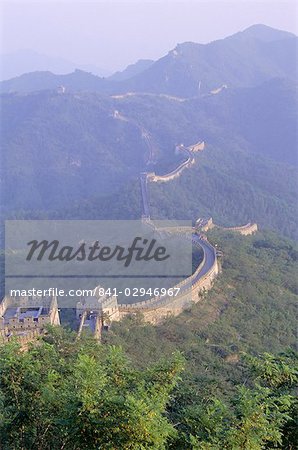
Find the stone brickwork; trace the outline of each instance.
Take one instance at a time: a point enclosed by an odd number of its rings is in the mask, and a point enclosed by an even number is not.
[[[249,223],[243,226],[223,228],[222,229],[239,233],[245,236],[253,234],[257,232],[258,228],[257,224],[255,223]]]
[[[202,232],[206,232],[211,229],[214,228],[223,229],[221,230],[236,232],[246,236],[249,235],[256,233],[258,231],[258,227],[256,223],[250,223],[250,222],[246,224],[241,226],[229,227],[224,227],[214,224],[212,218],[205,219],[203,218],[199,218],[196,222],[196,229],[200,230]]]
[[[155,299],[151,299],[146,301],[141,304],[119,305],[120,316],[121,318],[129,314],[133,314],[139,312],[143,314],[145,320],[154,324],[158,323],[167,317],[179,315],[184,309],[199,301],[201,296],[199,294],[208,290],[212,287],[213,281],[219,271],[217,260],[211,270],[187,291],[177,297],[173,297],[162,302]]]
[[[154,298],[135,303],[125,305],[121,304],[119,306],[120,317],[130,314],[134,314],[138,312],[142,313],[146,321],[153,323],[157,323],[161,321],[165,318],[171,315],[175,316],[179,314],[193,303],[198,302],[200,298],[199,294],[203,291],[208,291],[211,287],[214,279],[219,272],[219,268],[215,249],[205,239],[205,245],[209,246],[213,253],[213,261],[212,265],[205,275],[199,277],[202,268],[205,264],[205,253],[202,261],[192,276],[185,279],[174,287],[181,287],[182,293],[176,297]],[[199,245],[197,241],[193,241],[194,245]]]
[[[54,325],[60,325],[60,320],[56,297],[42,298],[31,298],[27,297],[13,298],[6,296],[2,301],[0,305],[0,337],[2,341],[6,341],[16,336],[20,342],[27,342],[36,336],[42,334],[47,324]]]
[[[182,163],[178,167],[172,171],[166,174],[162,175],[158,175],[153,172],[147,174],[148,181],[153,182],[167,182],[176,178],[180,176],[183,170],[190,167],[195,163],[195,159],[193,158],[192,153],[197,153],[195,152],[202,151],[205,147],[204,141],[199,141],[198,143],[185,147],[183,144],[176,146],[176,153],[184,153],[187,159]]]
[[[94,296],[85,299],[77,303],[76,312],[77,319],[80,321],[78,333],[79,337],[84,330],[88,330],[96,339],[100,339],[101,335],[101,331],[103,327],[109,328],[111,322],[120,320],[120,314],[116,296],[99,296],[101,286],[97,286],[94,291]]]

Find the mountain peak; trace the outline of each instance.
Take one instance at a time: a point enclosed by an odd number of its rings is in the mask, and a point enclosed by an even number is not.
[[[236,36],[249,37],[264,41],[265,42],[271,42],[279,40],[294,37],[296,36],[294,34],[286,31],[276,29],[264,24],[255,24],[231,36],[232,37]]]

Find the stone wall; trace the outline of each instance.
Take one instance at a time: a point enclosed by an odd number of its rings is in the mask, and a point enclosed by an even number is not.
[[[21,345],[23,347],[27,344],[31,342],[42,334],[41,330],[37,329],[35,330],[31,330],[23,333],[19,333],[17,336],[12,333],[9,332],[9,330],[0,330],[0,344],[8,342],[16,337],[17,337],[17,340]]]
[[[205,142],[203,141],[201,141],[197,143],[188,147],[188,149],[192,152],[196,152],[204,150],[205,146]]]
[[[129,314],[134,314],[140,311],[143,315],[145,320],[154,324],[158,323],[165,319],[166,317],[179,315],[184,309],[201,300],[199,294],[210,289],[212,287],[213,281],[219,271],[217,260],[216,262],[210,271],[203,277],[199,281],[199,282],[190,289],[181,295],[172,298],[166,302],[161,302],[154,305],[154,301],[149,307],[143,307],[140,305],[119,305],[119,310],[121,318]]]
[[[250,235],[256,233],[258,229],[258,227],[256,223],[249,223],[247,224],[242,226],[230,227],[226,228],[222,227],[219,227],[223,229],[223,230],[237,232],[243,235]]]
[[[195,162],[194,158],[190,157],[187,160],[180,165],[173,171],[164,175],[158,175],[153,172],[153,173],[148,174],[148,180],[151,182],[167,182],[176,178],[180,176],[180,175],[184,169],[189,167],[195,163]]]
[[[60,325],[60,319],[58,305],[57,298],[54,296],[51,301],[50,303],[49,320],[51,325]]]
[[[162,175],[158,175],[153,172],[152,173],[148,173],[147,177],[148,181],[153,182],[166,182],[174,179],[180,176],[180,175],[184,169],[190,167],[195,163],[195,159],[193,158],[192,153],[197,153],[195,152],[202,151],[205,147],[204,141],[199,141],[199,142],[188,147],[186,147],[182,144],[176,147],[177,151],[185,153],[187,160],[182,163],[174,170],[166,174]]]
[[[206,260],[203,260],[193,275],[175,286],[176,287],[181,287],[190,284],[190,287],[181,294],[176,297],[154,298],[140,302],[126,305],[119,305],[119,310],[120,318],[130,314],[135,314],[140,311],[143,315],[145,320],[154,324],[158,323],[168,316],[175,316],[179,314],[193,303],[198,302],[200,298],[199,294],[210,289],[212,286],[214,279],[219,272],[219,268],[215,250],[212,246],[214,253],[214,263],[207,273],[195,283],[192,283],[192,281],[200,271]]]
[[[102,307],[102,313],[104,317],[107,316],[112,321],[116,321],[120,320],[120,314],[118,305],[117,298],[113,296],[103,302]]]
[[[16,336],[18,340],[24,342],[30,340],[30,336],[38,335],[43,333],[44,329],[47,324],[56,325],[60,325],[60,321],[57,301],[56,297],[48,298],[31,298],[23,297],[19,299],[7,297],[5,297],[0,304],[0,312],[1,318],[0,327],[2,340],[8,340],[12,336]],[[40,309],[38,314],[35,318],[33,314],[22,318],[21,313],[21,309],[25,309],[27,308],[31,308]],[[6,310],[10,307],[15,308],[15,315],[6,319],[4,318]]]
[[[2,301],[0,303],[0,330],[3,329],[4,329],[4,317],[3,317],[6,310],[9,305],[10,305],[11,301],[9,297],[4,297]]]
[[[196,222],[196,228],[203,232],[207,232],[209,230],[213,228],[216,228],[221,229],[225,231],[230,231],[239,233],[243,235],[250,235],[256,233],[258,229],[258,227],[256,223],[250,223],[250,222],[246,224],[241,226],[229,227],[224,227],[214,224],[212,218],[207,219],[199,218]]]

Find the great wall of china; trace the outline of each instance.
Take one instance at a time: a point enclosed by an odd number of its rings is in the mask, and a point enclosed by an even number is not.
[[[0,343],[8,340],[15,335],[17,336],[18,340],[21,344],[25,344],[41,334],[47,324],[56,325],[60,325],[59,311],[56,297],[40,298],[34,298],[22,297],[17,299],[6,296],[0,304]]]
[[[194,227],[182,227],[158,229],[160,231],[171,233],[181,233],[191,237],[193,246],[199,247],[203,252],[203,259],[192,275],[175,286],[180,288],[179,296],[175,297],[155,297],[135,303],[120,304],[115,296],[108,297],[99,295],[99,287],[95,289],[94,296],[83,299],[77,302],[76,315],[79,322],[78,337],[87,329],[99,340],[103,326],[108,328],[112,322],[121,320],[125,316],[141,312],[146,321],[156,324],[168,317],[177,315],[192,304],[198,302],[202,293],[210,289],[215,278],[220,271],[218,259],[219,252],[209,243],[203,233],[215,227],[239,233],[243,235],[254,234],[257,230],[257,224],[251,223],[237,227],[223,228],[214,224],[211,217],[210,219],[198,219]],[[45,324],[60,325],[59,312],[56,298],[47,299],[33,298],[12,299],[5,297],[0,304],[0,342],[9,340],[15,334],[21,342],[26,343],[44,332]],[[168,182],[180,176],[185,169],[191,167],[195,162],[194,154],[204,149],[205,145],[204,140],[186,147],[182,144],[176,147],[176,153],[181,153],[187,158],[169,173],[159,175],[154,172],[141,172],[140,179],[143,212],[142,221],[150,226],[154,226],[150,216],[150,206],[148,188],[149,182]],[[134,120],[129,119],[121,114],[117,110],[112,114],[115,119],[129,122],[138,127],[149,151],[148,162],[152,162],[155,147],[149,132]]]
[[[196,226],[199,227],[202,232],[206,232],[211,229],[215,228],[227,231],[235,232],[245,236],[253,234],[258,230],[257,224],[255,223],[248,222],[247,224],[240,226],[228,227],[224,227],[217,225],[213,222],[212,218],[208,218],[210,219],[198,219],[196,222]]]
[[[168,317],[180,314],[184,309],[200,300],[200,294],[211,288],[213,281],[220,270],[218,259],[218,253],[216,250],[201,233],[216,226],[211,219],[198,219],[195,227],[186,227],[163,229],[158,229],[172,233],[191,233],[193,246],[199,246],[203,251],[203,259],[193,274],[175,286],[180,288],[179,296],[175,297],[164,297],[166,298],[155,297],[135,303],[125,304],[118,303],[117,298],[114,297],[97,299],[97,306],[93,303],[89,304],[85,300],[84,304],[79,303],[79,311],[84,311],[85,317],[82,316],[80,328],[82,330],[84,323],[86,317],[90,317],[90,312],[99,311],[102,318],[102,326],[109,326],[104,317],[108,317],[110,321],[118,321],[125,316],[141,312],[145,321],[156,324]],[[191,167],[195,162],[194,153],[204,150],[205,146],[204,140],[197,143],[186,147],[182,144],[176,147],[176,153],[180,152],[185,155],[186,159],[170,172],[165,174],[157,174],[154,172],[141,172],[140,179],[142,202],[142,221],[152,226],[153,222],[151,222],[148,186],[149,182],[168,182],[180,176],[185,169]],[[239,233],[245,235],[254,234],[257,230],[257,224],[249,224],[237,227],[221,228]],[[149,153],[153,145],[150,141],[150,133],[142,127],[138,126],[142,132],[142,136],[146,136],[146,142],[149,147]],[[123,120],[130,121],[118,112],[113,117]],[[94,324],[97,319],[94,316]],[[132,122],[136,125],[135,121]]]
[[[127,314],[135,313],[141,311],[145,320],[153,323],[157,323],[171,315],[178,315],[187,307],[199,300],[199,295],[202,291],[206,291],[210,288],[215,277],[219,272],[219,267],[215,248],[205,239],[196,234],[195,230],[191,230],[193,231],[192,239],[193,245],[203,249],[203,259],[193,274],[176,285],[175,288],[180,288],[179,296],[175,297],[167,297],[163,298],[157,297],[146,300],[141,302],[124,305],[119,305],[119,319]]]
[[[180,164],[172,171],[163,175],[158,175],[153,172],[147,173],[147,178],[149,182],[167,182],[180,176],[184,169],[188,168],[196,162],[193,156],[193,153],[203,150],[205,145],[204,141],[201,141],[189,147],[185,147],[183,144],[176,146],[176,153],[180,152],[186,156],[186,160]]]

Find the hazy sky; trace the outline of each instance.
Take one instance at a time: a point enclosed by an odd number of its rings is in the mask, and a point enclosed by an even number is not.
[[[297,19],[294,1],[279,1],[266,0],[259,2],[238,0],[233,2],[223,1],[158,1],[113,1],[74,2],[74,0],[29,2],[25,1],[1,0],[2,37],[1,42],[1,53],[8,53],[21,49],[31,49],[44,54],[62,57],[80,64],[91,64],[111,70],[119,69],[141,58],[157,59],[165,54],[179,42],[192,41],[203,43],[226,36],[256,23],[264,23],[271,26],[297,33]]]

